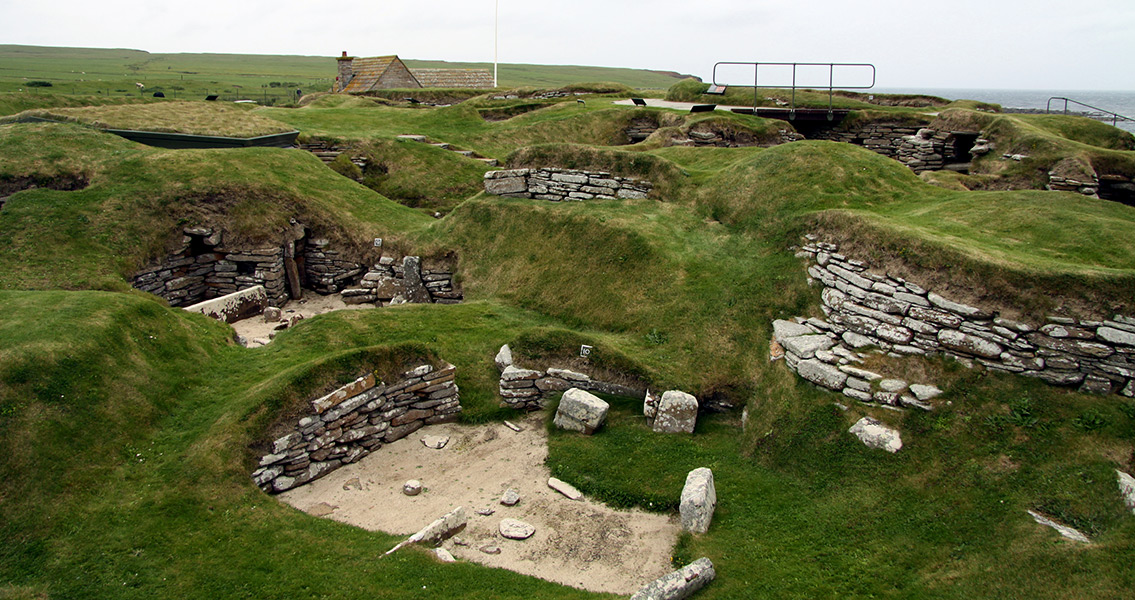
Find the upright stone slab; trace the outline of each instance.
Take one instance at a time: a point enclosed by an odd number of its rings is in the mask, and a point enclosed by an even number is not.
[[[559,404],[554,420],[554,425],[562,429],[577,431],[590,435],[602,425],[605,420],[609,407],[608,403],[590,393],[577,388],[571,388],[564,393]]]
[[[680,511],[682,528],[692,533],[703,534],[707,532],[712,520],[717,501],[712,471],[708,468],[696,468],[688,474],[680,499]]]
[[[684,567],[647,584],[641,588],[632,596],[630,600],[682,600],[689,597],[713,580],[716,574],[712,562],[707,558],[703,557]]]
[[[1116,470],[1119,489],[1125,505],[1135,515],[1135,478],[1124,472]]]
[[[695,397],[682,391],[672,390],[664,392],[658,403],[653,424],[653,431],[663,433],[693,433],[696,423],[699,404]]]
[[[404,287],[407,301],[411,303],[431,303],[431,298],[429,292],[422,280],[421,275],[420,258],[416,256],[407,256],[403,258],[404,280]]]
[[[509,346],[505,343],[500,349],[495,357],[494,361],[499,371],[503,372],[507,368],[513,365],[513,358],[511,350]]]

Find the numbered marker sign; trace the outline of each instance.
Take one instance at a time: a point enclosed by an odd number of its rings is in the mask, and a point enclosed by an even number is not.
[[[593,347],[588,345],[581,345],[580,355],[583,359],[589,357],[592,351]]]
[[[383,238],[374,238],[374,247],[381,247],[383,242]]]

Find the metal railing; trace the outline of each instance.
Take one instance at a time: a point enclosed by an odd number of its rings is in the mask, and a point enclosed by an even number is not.
[[[1090,105],[1071,99],[1064,97],[1050,97],[1046,106],[1046,114],[1051,114],[1053,101],[1064,101],[1063,114],[1067,115],[1069,103],[1099,112],[1100,120],[1106,121],[1106,116],[1110,114],[1115,127],[1120,120],[1135,122],[1133,118],[1118,114],[1111,111]],[[1089,114],[1090,117],[1094,115]]]
[[[772,62],[719,62],[714,65],[713,74],[713,85],[740,87],[753,87],[754,91],[753,107],[756,112],[759,102],[758,91],[762,88],[784,88],[784,85],[760,85],[759,75],[761,66],[772,67],[782,67],[791,66],[792,74],[790,114],[794,114],[796,109],[795,102],[796,89],[823,89],[823,86],[797,86],[797,67],[828,67],[829,120],[833,110],[833,89],[850,90],[862,90],[874,88],[876,76],[876,69],[873,64],[865,63],[804,63]],[[867,68],[871,69],[871,84],[864,86],[834,86],[834,72],[836,67]],[[752,86],[737,84],[728,84],[717,82],[717,68],[723,65],[753,66],[753,82]]]

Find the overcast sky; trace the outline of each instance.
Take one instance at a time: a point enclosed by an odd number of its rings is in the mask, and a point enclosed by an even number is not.
[[[910,0],[802,0],[771,2],[763,0],[441,0],[396,1],[199,0],[172,3],[159,0],[0,0],[0,22],[6,23],[2,43],[137,49],[163,53],[202,52],[336,56],[344,50],[355,56],[399,54],[402,58],[492,62],[494,55],[494,5],[499,1],[499,60],[503,63],[570,64],[673,70],[698,75],[709,81],[715,61],[874,63],[877,68],[876,87],[1041,89],[1056,90],[1135,90],[1135,0],[955,0],[933,3]],[[871,82],[868,72],[844,72],[845,86]]]

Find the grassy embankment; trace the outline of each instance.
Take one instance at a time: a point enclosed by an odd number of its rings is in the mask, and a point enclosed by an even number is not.
[[[591,438],[553,433],[549,463],[555,472],[608,502],[671,510],[689,468],[714,467],[721,506],[709,535],[682,540],[675,561],[710,555],[720,578],[698,597],[1115,597],[1130,587],[1135,527],[1116,496],[1113,467],[1131,468],[1135,412],[1128,401],[1084,396],[937,360],[911,360],[890,368],[931,377],[945,388],[952,403],[930,413],[895,414],[861,405],[844,414],[831,407],[832,398],[764,359],[770,320],[818,310],[790,248],[807,229],[882,234],[880,248],[907,248],[898,262],[981,273],[996,267],[1041,286],[1056,276],[1130,289],[1135,250],[1128,237],[1135,210],[1070,194],[1011,192],[973,194],[932,187],[885,158],[854,147],[815,142],[760,149],[645,148],[654,156],[550,145],[512,155],[516,162],[565,161],[658,178],[658,199],[561,205],[473,196],[434,222],[332,174],[312,158],[282,150],[160,152],[67,126],[0,127],[14,151],[5,176],[61,168],[86,172],[92,186],[77,192],[31,191],[14,196],[0,213],[0,231],[13,242],[0,251],[4,289],[125,288],[121,280],[185,222],[228,211],[235,231],[270,236],[277,221],[298,214],[350,237],[395,236],[410,248],[457,249],[469,305],[415,306],[320,316],[284,333],[267,349],[247,350],[228,344],[224,326],[180,313],[135,293],[6,291],[0,396],[4,407],[3,522],[7,544],[0,575],[15,593],[107,597],[281,595],[410,597],[424,592],[441,597],[560,597],[584,594],[519,576],[467,565],[443,566],[414,551],[375,561],[394,539],[303,516],[262,496],[246,478],[252,463],[246,449],[284,399],[320,384],[311,372],[348,377],[364,354],[415,343],[456,364],[468,420],[498,419],[492,353],[504,341],[566,355],[583,341],[652,382],[750,405],[751,423],[742,435],[734,415],[704,416],[694,437],[658,436],[646,430],[635,405],[619,400],[608,426]],[[445,151],[390,139],[398,133],[420,133],[505,159],[519,146],[564,142],[608,146],[635,110],[591,103],[544,108],[501,123],[485,123],[471,106],[427,111],[372,106],[263,111],[310,134],[369,140],[425,157]],[[895,456],[865,449],[845,431],[864,412],[901,427],[907,448]],[[1074,549],[1029,521],[1025,508],[1041,509],[1095,535],[1096,545]],[[214,209],[194,188],[238,190],[253,184],[259,192]],[[479,172],[450,175],[475,188]]]

